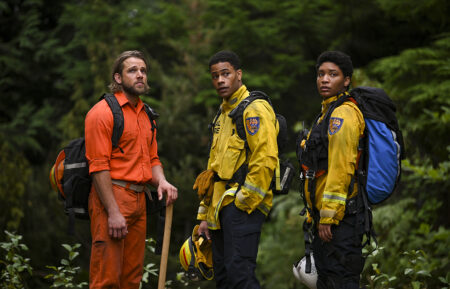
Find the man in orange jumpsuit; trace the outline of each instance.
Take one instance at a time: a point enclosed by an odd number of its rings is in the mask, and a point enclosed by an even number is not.
[[[157,143],[152,131],[150,121],[146,113],[140,96],[150,90],[147,81],[147,63],[142,51],[124,51],[116,60],[113,67],[111,89],[122,109],[124,118],[124,130],[117,147],[113,147],[111,139],[114,124],[112,112],[105,100],[100,101],[88,113],[85,120],[85,135],[86,153],[93,182],[89,199],[89,211],[91,222],[92,245],[90,267],[90,288],[138,288],[142,277],[145,248],[146,226],[146,206],[145,197],[146,183],[156,187],[160,201],[166,193],[166,204],[170,204],[177,199],[177,189],[166,180],[157,152]]]

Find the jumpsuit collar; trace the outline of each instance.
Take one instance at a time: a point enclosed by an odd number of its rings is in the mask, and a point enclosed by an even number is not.
[[[135,106],[134,108],[128,99],[122,91],[115,93],[115,96],[120,106],[122,107],[127,104],[128,104],[137,112],[138,112],[142,109],[144,105],[139,96],[138,100],[136,108]]]
[[[249,94],[245,85],[243,85],[237,90],[236,90],[228,100],[223,100],[222,105],[222,110],[225,111],[230,111],[236,107],[242,100],[246,98]]]

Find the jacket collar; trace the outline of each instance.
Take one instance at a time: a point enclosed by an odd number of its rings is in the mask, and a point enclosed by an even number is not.
[[[223,111],[230,111],[236,107],[242,100],[249,96],[249,93],[245,85],[243,85],[237,90],[236,90],[228,100],[223,100],[222,105],[221,107]]]
[[[337,100],[341,97],[345,95],[349,95],[350,94],[346,91],[342,93],[341,94],[330,97],[327,98],[322,101],[322,108],[321,113],[323,114],[327,111],[331,104]]]

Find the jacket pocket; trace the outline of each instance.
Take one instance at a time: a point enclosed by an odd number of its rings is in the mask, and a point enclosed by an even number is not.
[[[221,162],[219,171],[218,172],[219,177],[223,179],[230,179],[233,175],[237,168],[238,161],[241,153],[245,153],[244,148],[245,142],[236,134],[235,134],[229,138],[228,137],[227,147],[224,153],[223,158]]]

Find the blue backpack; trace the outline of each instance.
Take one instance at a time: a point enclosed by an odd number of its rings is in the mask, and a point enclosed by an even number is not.
[[[320,116],[316,120],[307,141],[307,132],[302,132],[297,140],[297,156],[301,166],[305,172],[308,179],[328,170],[328,126],[332,112],[346,101],[351,101],[357,105],[363,115],[365,122],[365,132],[359,143],[359,160],[357,166],[356,175],[359,187],[359,191],[363,192],[365,206],[378,204],[392,195],[400,179],[401,173],[401,161],[405,156],[403,138],[396,116],[396,107],[390,98],[382,89],[370,87],[356,87],[347,95],[340,98],[332,103],[321,123],[317,125],[317,120]],[[304,153],[300,146],[301,140],[305,140],[309,151]],[[315,192],[314,182],[309,182],[310,192]],[[350,185],[349,190],[353,187],[353,181]],[[315,198],[315,193],[312,193],[311,198]]]
[[[372,204],[379,204],[391,196],[400,180],[401,174],[401,160],[405,158],[405,151],[402,133],[399,127],[397,119],[395,115],[396,109],[395,105],[386,93],[381,88],[365,87],[356,87],[350,93],[363,115],[366,124],[365,137],[361,140],[360,147],[362,151],[358,167],[358,178],[366,193],[368,201]]]
[[[315,179],[316,174],[326,171],[328,167],[328,126],[332,111],[346,101],[351,101],[357,105],[363,115],[365,123],[364,135],[360,140],[356,176],[358,184],[358,196],[362,196],[363,205],[364,231],[367,237],[365,244],[369,243],[372,236],[376,243],[376,235],[372,226],[372,217],[370,205],[379,204],[392,195],[400,179],[401,173],[401,160],[405,158],[405,152],[403,139],[396,116],[396,107],[390,98],[382,89],[370,87],[356,87],[346,96],[341,97],[332,104],[320,124],[317,124],[318,116],[315,122],[316,126],[310,131],[310,136],[307,140],[308,130],[302,131],[297,139],[297,157],[303,170],[301,176],[302,184],[300,188],[304,204],[304,208],[299,215],[304,215],[307,209],[316,223],[319,216],[307,206],[304,189],[304,183],[305,178]],[[312,240],[312,235],[311,231],[312,225],[305,220],[303,227],[305,237],[306,273],[311,273],[311,265],[310,252]],[[312,203],[315,204],[315,180],[308,183]],[[300,145],[303,140],[307,141],[307,152],[303,151]],[[353,187],[354,177],[349,187],[349,192]]]

